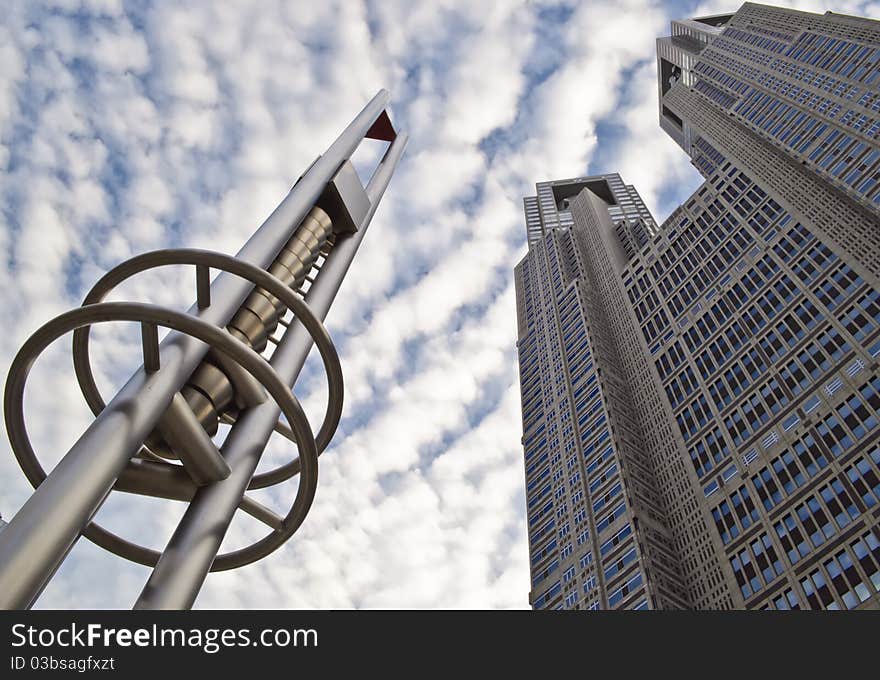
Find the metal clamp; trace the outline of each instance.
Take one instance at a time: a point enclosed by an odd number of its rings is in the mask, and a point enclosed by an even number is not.
[[[315,437],[319,453],[325,449],[332,437],[340,420],[343,402],[343,376],[337,353],[325,328],[302,299],[281,281],[261,268],[223,253],[197,249],[168,249],[149,252],[133,257],[107,272],[93,287],[84,299],[83,306],[100,302],[117,286],[132,276],[157,267],[173,265],[194,265],[198,268],[212,268],[228,272],[241,277],[268,291],[290,309],[314,339],[328,376],[328,403],[323,422]],[[103,410],[105,403],[96,385],[89,359],[89,328],[79,328],[74,332],[73,343],[74,366],[79,384],[86,401],[95,415]],[[257,489],[276,484],[297,474],[298,464],[295,460],[285,465],[254,476],[248,489]],[[282,422],[277,429],[287,429]]]
[[[159,359],[155,334],[158,326],[174,329],[209,344],[211,348],[241,367],[260,384],[279,405],[297,444],[299,456],[286,464],[252,477],[248,489],[266,488],[302,473],[294,503],[284,519],[245,495],[239,507],[274,529],[268,536],[244,548],[216,556],[210,571],[231,569],[256,561],[278,548],[295,533],[305,517],[313,499],[317,482],[317,457],[328,445],[342,415],[343,381],[338,356],[325,327],[292,289],[260,267],[221,253],[193,249],[159,250],[134,257],[105,274],[87,295],[84,306],[56,317],[31,336],[12,363],[6,389],[5,412],[10,441],[21,468],[35,488],[47,477],[28,438],[23,411],[23,393],[31,365],[46,346],[65,333],[73,331],[74,368],[85,399],[96,416],[105,408],[89,362],[89,331],[92,324],[113,321],[139,321],[144,333],[145,364],[158,368]],[[297,399],[262,356],[225,330],[194,316],[153,305],[137,303],[100,302],[113,288],[135,274],[163,265],[195,265],[201,289],[210,267],[239,276],[277,297],[303,325],[315,342],[327,373],[329,392],[327,410],[318,434],[314,436]],[[154,567],[161,553],[126,540],[91,521],[82,534],[107,550],[135,562]],[[146,455],[154,472],[157,465],[165,474],[151,476],[152,480],[175,477],[176,492],[156,488],[154,492],[142,485],[134,493],[184,499],[191,494],[188,480],[181,484],[181,466]],[[211,304],[200,296],[200,310]],[[128,464],[136,474],[140,465],[133,461]]]

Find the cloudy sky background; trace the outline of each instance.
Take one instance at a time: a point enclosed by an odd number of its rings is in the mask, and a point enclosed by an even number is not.
[[[104,270],[141,251],[174,246],[206,247],[233,253],[281,200],[297,176],[324,149],[381,86],[391,90],[394,123],[411,134],[410,146],[327,322],[341,355],[347,390],[344,416],[334,442],[321,459],[318,494],[304,526],[286,546],[254,566],[210,576],[196,604],[204,608],[526,607],[529,587],[512,267],[526,252],[520,200],[541,180],[617,171],[638,189],[659,222],[699,184],[698,174],[657,125],[654,38],[667,32],[671,18],[735,10],[735,4],[622,0],[595,2],[356,1],[319,3],[298,1],[153,3],[100,0],[55,3],[11,0],[0,23],[0,286],[0,369],[4,376],[19,345],[42,323],[76,305]],[[76,386],[66,337],[36,364],[26,402],[35,448],[48,466],[57,461],[90,421]],[[38,603],[42,608],[130,607],[150,573],[81,540]],[[184,508],[179,504],[113,494],[97,517],[105,526],[161,549]],[[123,325],[93,333],[96,371],[107,395],[139,364],[138,332]],[[171,269],[131,281],[116,297],[187,307],[193,298],[192,271]],[[30,492],[4,437],[0,449],[0,511],[8,520]],[[296,391],[317,424],[326,398],[320,371],[310,365]],[[238,516],[223,549],[243,546],[265,533],[261,524]],[[880,16],[878,3],[798,3],[797,7]],[[285,513],[295,492],[295,481],[259,497]],[[295,456],[284,440],[273,441],[263,468]],[[379,150],[374,143],[357,158],[365,168]]]

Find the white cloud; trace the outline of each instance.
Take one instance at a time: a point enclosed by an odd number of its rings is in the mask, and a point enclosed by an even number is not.
[[[412,135],[411,144],[327,322],[341,350],[346,383],[346,418],[322,461],[317,499],[302,529],[285,547],[255,566],[210,576],[197,604],[204,607],[526,607],[529,587],[511,269],[525,251],[520,199],[542,180],[582,174],[597,156],[639,189],[652,207],[671,183],[693,181],[686,160],[656,126],[653,39],[668,28],[669,13],[657,3],[629,0],[571,4],[564,22],[551,25],[561,4],[462,0],[312,3],[266,2],[160,4],[140,11],[98,0],[84,3],[14,3],[0,31],[0,240],[0,287],[16,293],[1,306],[0,370],[5,371],[26,335],[57,313],[77,304],[98,276],[127,256],[150,249],[182,245],[234,252],[289,190],[291,184],[381,86],[391,90],[393,119]],[[90,421],[74,382],[66,339],[37,365],[27,406],[37,449],[53,464]],[[149,573],[80,541],[39,602],[42,607],[128,607]],[[98,519],[161,549],[184,507],[113,494]],[[100,385],[108,392],[139,362],[137,329],[123,327],[96,330],[93,354]],[[193,272],[173,269],[128,283],[119,295],[186,307],[193,297]],[[0,511],[9,516],[27,498],[27,486],[5,442],[0,449]],[[315,423],[323,411],[322,377],[296,388]],[[262,535],[262,525],[240,516],[227,536],[225,550]],[[294,483],[257,496],[284,512],[296,488]],[[276,463],[295,455],[285,441],[272,441],[264,464]],[[538,85],[527,80],[534,59],[547,66],[559,62]],[[597,126],[611,122],[623,127],[612,143],[597,137]]]

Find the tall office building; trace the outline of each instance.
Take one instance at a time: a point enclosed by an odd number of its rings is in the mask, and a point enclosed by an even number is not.
[[[860,608],[880,606],[880,213],[878,203],[880,32],[877,22],[832,14],[820,15],[746,4],[736,14],[673,22],[672,36],[657,41],[661,126],[688,154],[707,181],[657,229],[633,190],[613,175],[539,184],[537,197],[525,199],[529,252],[516,269],[527,498],[534,608]]]

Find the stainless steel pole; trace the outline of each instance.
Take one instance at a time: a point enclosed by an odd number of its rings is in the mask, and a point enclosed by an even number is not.
[[[32,605],[74,544],[83,528],[99,509],[119,474],[153,429],[160,417],[207,352],[205,343],[172,331],[161,344],[161,369],[150,374],[140,368],[98,416],[0,534],[0,608],[26,608]],[[330,147],[304,174],[285,198],[237,254],[238,258],[265,268],[269,266],[344,161],[349,158],[373,123],[386,107],[389,97],[387,90],[380,90]],[[200,311],[195,304],[189,311],[218,326],[225,326],[254,287],[242,278],[220,273],[211,286],[211,305]]]
[[[280,412],[278,406],[271,400],[247,410],[231,429],[223,446],[223,454],[232,471],[228,478],[198,489],[135,605],[134,609],[184,609],[192,606],[219,550],[223,539],[261,457]],[[366,189],[371,205],[358,231],[338,240],[305,298],[316,317],[324,320],[361,243],[380,200],[401,157],[408,138],[402,133],[391,144],[370,180]],[[277,347],[271,361],[273,367],[282,379],[293,385],[304,364],[313,344],[311,337],[300,324],[292,324]]]

